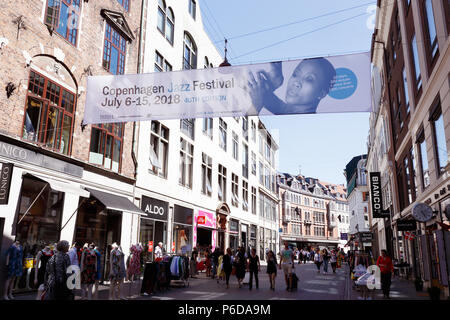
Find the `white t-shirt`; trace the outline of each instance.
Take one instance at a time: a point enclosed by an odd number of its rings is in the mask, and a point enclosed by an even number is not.
[[[322,262],[323,260],[322,255],[319,254],[321,253],[316,253],[314,257],[314,261],[317,262]]]

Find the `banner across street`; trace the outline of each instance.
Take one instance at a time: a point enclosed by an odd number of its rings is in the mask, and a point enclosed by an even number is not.
[[[187,70],[159,73],[93,76],[88,77],[85,113],[83,124],[190,118],[241,116],[320,113],[371,112],[370,65],[370,53],[355,54],[249,65],[204,69]]]

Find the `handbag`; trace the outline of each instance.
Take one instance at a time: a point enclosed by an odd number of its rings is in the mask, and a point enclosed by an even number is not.
[[[231,274],[234,275],[236,274],[236,268],[234,265],[232,268]]]

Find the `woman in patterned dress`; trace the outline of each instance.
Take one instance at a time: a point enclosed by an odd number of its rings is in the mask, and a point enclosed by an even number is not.
[[[117,243],[113,243],[110,255],[110,273],[109,278],[111,282],[110,287],[110,300],[114,300],[121,299],[120,287],[122,282],[126,275],[125,268],[124,259],[124,255],[121,250]],[[117,288],[117,293],[116,291]]]
[[[89,247],[85,247],[82,254],[81,265],[82,299],[86,299],[86,289],[87,291],[87,296],[90,301],[92,298],[92,289],[96,279],[97,265],[97,256],[94,250],[95,246],[92,242]]]

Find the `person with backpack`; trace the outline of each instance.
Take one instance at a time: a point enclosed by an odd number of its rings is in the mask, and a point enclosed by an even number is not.
[[[323,262],[323,259],[319,249],[318,247],[316,250],[316,252],[314,256],[314,263],[315,263],[318,270],[317,272],[320,273],[320,268]]]

